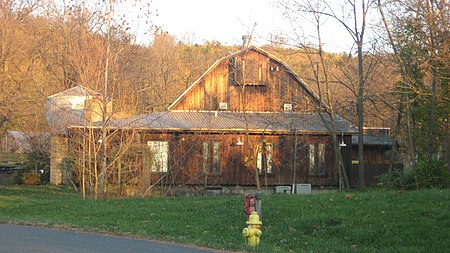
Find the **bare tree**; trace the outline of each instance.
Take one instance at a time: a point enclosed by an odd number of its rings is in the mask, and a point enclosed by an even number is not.
[[[359,141],[358,145],[359,167],[359,184],[360,188],[364,188],[364,158],[363,137],[364,115],[365,87],[366,79],[363,62],[364,58],[364,53],[363,49],[365,34],[367,27],[368,14],[372,7],[374,1],[366,0],[359,1],[353,0],[344,2],[340,8],[341,11],[337,11],[340,7],[329,1],[320,0],[316,1],[290,1],[282,2],[287,9],[287,12],[298,12],[305,13],[320,14],[321,16],[330,18],[341,25],[347,32],[357,46],[358,68],[358,87],[357,98],[358,132]]]
[[[42,72],[42,53],[40,50],[46,46],[38,44],[42,41],[38,34],[34,33],[33,29],[40,29],[38,20],[34,18],[34,14],[41,6],[42,1],[38,0],[29,1],[19,0],[7,0],[0,3],[0,111],[0,132],[4,131],[8,126],[17,125],[26,122],[30,125],[31,118],[37,123],[33,126],[41,125],[38,115],[32,115],[31,111],[39,114],[39,111],[30,110],[29,105],[33,103],[39,104],[37,97],[30,93],[36,89],[42,88],[41,80],[45,83]]]
[[[112,107],[112,98],[119,96],[118,92],[124,90],[117,82],[124,81],[119,64],[126,61],[118,59],[121,53],[129,42],[129,38],[123,27],[123,23],[116,19],[115,10],[117,3],[112,0],[106,2],[88,4],[84,2],[70,6],[65,6],[60,17],[61,22],[60,33],[65,45],[60,52],[68,63],[62,67],[68,66],[74,73],[76,84],[80,84],[95,91],[89,103],[85,102],[84,107],[85,121],[81,131],[75,131],[81,138],[78,142],[83,144],[74,150],[75,160],[78,160],[79,168],[77,177],[82,189],[83,196],[87,196],[85,191],[92,192],[94,198],[109,196],[107,180],[114,169],[114,161],[121,157],[129,148],[127,142],[130,138],[118,138],[124,142],[119,145],[123,151],[115,154],[119,157],[111,157],[112,148],[108,145],[113,145],[117,134],[117,130],[110,130],[109,123],[115,112]],[[118,104],[117,108],[131,108],[133,103],[128,100],[128,105]]]
[[[322,120],[327,127],[332,140],[335,159],[334,167],[337,169],[339,181],[339,189],[344,190],[349,188],[349,184],[347,174],[342,159],[341,148],[340,148],[335,125],[335,118],[336,118],[332,93],[330,87],[329,69],[327,65],[324,53],[321,31],[322,20],[321,19],[322,14],[320,13],[321,8],[320,3],[304,2],[304,8],[309,9],[313,16],[312,24],[316,27],[317,45],[316,47],[306,45],[302,45],[310,62],[310,66],[313,70],[315,82],[317,85],[318,94],[320,99],[326,101],[328,108],[319,107],[318,112]],[[323,89],[325,93],[325,97],[321,94]],[[322,89],[322,84],[326,86]],[[323,113],[325,113],[328,117],[324,116]],[[319,56],[317,60],[315,56]],[[330,122],[330,127],[327,123]],[[321,112],[324,108],[324,112]]]
[[[153,42],[148,52],[150,61],[146,63],[145,74],[147,81],[142,88],[138,90],[141,97],[143,97],[147,111],[160,111],[168,107],[178,94],[183,87],[180,81],[180,59],[179,47],[175,42],[174,37],[164,34],[155,34]]]

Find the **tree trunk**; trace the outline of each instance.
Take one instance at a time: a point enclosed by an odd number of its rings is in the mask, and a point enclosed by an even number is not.
[[[293,153],[292,170],[292,186],[291,193],[294,194],[295,192],[296,175],[297,159],[298,158],[297,156],[298,142],[297,131],[298,130],[294,129],[294,146],[292,149]]]
[[[428,27],[431,46],[429,50],[431,57],[430,61],[431,69],[432,92],[430,110],[429,114],[428,131],[428,140],[427,159],[430,164],[433,158],[433,154],[435,154],[436,150],[434,138],[435,138],[436,110],[436,101],[438,81],[437,82],[438,77],[437,72],[438,64],[436,64],[436,57],[437,59],[436,50],[437,52],[435,33],[435,24],[433,18],[429,16],[427,22],[429,22]],[[433,4],[427,1],[426,7],[428,15],[432,15],[434,11]]]
[[[358,149],[359,171],[359,188],[364,190],[365,186],[365,180],[364,176],[365,172],[364,165],[364,160],[363,133],[364,135],[363,128],[363,123],[364,125],[363,116],[364,90],[363,62],[362,47],[362,40],[357,41],[358,53],[358,72],[359,76],[358,81],[359,84],[358,89],[357,105],[358,125]]]
[[[395,127],[394,132],[392,136],[393,137],[391,145],[391,154],[389,162],[389,172],[392,172],[394,161],[397,150],[397,136],[400,131],[401,119],[402,115],[403,107],[404,106],[400,105],[398,113]]]

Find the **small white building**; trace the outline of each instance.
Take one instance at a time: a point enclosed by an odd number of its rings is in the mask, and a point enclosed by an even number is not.
[[[68,145],[67,132],[68,126],[91,126],[96,122],[102,120],[103,114],[102,110],[103,106],[103,98],[102,94],[86,87],[79,85],[75,87],[47,97],[46,106],[46,119],[51,133],[50,146],[50,183],[58,185],[64,183],[68,183],[69,172],[71,168],[68,157]],[[111,100],[107,98],[106,116],[108,119],[112,111],[112,104]]]

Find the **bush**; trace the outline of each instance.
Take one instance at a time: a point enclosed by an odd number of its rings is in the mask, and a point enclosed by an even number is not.
[[[449,187],[450,181],[450,176],[444,161],[434,160],[430,163],[423,161],[419,161],[414,169],[417,186],[419,188],[445,188]]]
[[[25,148],[25,153],[27,160],[25,165],[26,171],[33,171],[38,172],[39,170],[40,183],[48,183],[50,175],[49,176],[50,161],[49,140],[49,136],[46,134],[37,134],[35,135],[31,135],[27,136],[30,145],[26,150]],[[30,174],[26,176],[33,177],[38,177],[35,175]]]
[[[412,174],[402,170],[403,169],[395,169],[391,171],[380,175],[378,179],[381,186],[388,189],[396,189],[407,190],[414,189],[415,187],[415,180],[413,175]]]
[[[24,185],[39,185],[41,182],[41,174],[33,170],[31,171],[25,172],[22,177],[22,181]]]
[[[45,184],[49,182],[50,173],[48,169],[43,170],[43,173],[38,172],[33,168],[27,166],[23,166],[18,170],[13,173],[10,180],[12,184],[19,185],[36,185]]]
[[[12,175],[11,179],[12,183],[16,185],[20,185],[23,184],[23,178],[24,170],[17,170],[19,171],[15,171]]]
[[[379,177],[379,184],[383,187],[390,189],[410,190],[414,189],[429,188],[446,188],[450,186],[450,176],[447,170],[446,165],[444,161],[435,160],[430,163],[425,161],[419,161],[416,166],[411,169],[407,171],[399,170],[393,170],[387,173],[383,174]]]

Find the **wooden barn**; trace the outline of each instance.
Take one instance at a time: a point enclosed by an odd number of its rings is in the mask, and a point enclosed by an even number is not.
[[[297,184],[310,184],[314,186],[338,186],[338,176],[332,142],[330,136],[331,120],[326,111],[327,107],[295,73],[292,69],[281,60],[258,47],[250,46],[218,60],[163,112],[141,115],[109,121],[107,127],[110,138],[104,142],[98,133],[102,127],[98,125],[89,127],[77,125],[69,126],[69,139],[71,149],[79,151],[74,163],[84,168],[78,174],[81,181],[89,181],[86,170],[86,146],[91,150],[97,150],[96,143],[104,143],[108,152],[104,165],[109,171],[103,170],[103,179],[113,188],[130,195],[146,194],[156,189],[161,192],[189,187],[193,189],[215,189],[222,192],[232,189],[255,187],[258,181],[263,189],[272,189],[276,186],[291,186]],[[349,144],[340,150],[347,170],[351,168],[351,137],[356,131],[348,121],[337,115],[334,120],[340,142]]]

